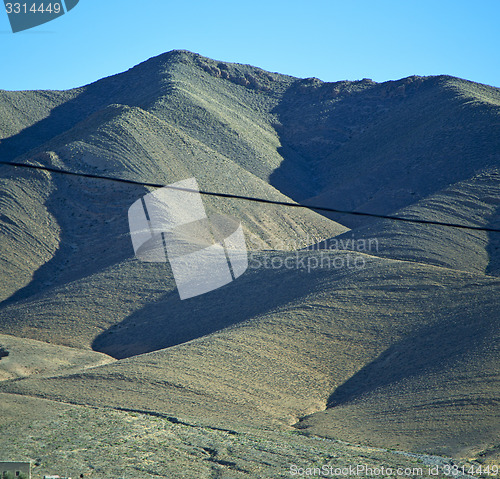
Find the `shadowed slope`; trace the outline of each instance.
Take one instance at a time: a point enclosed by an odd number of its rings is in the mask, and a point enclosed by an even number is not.
[[[347,210],[357,210],[385,214],[389,214],[443,189],[452,184],[469,179],[488,168],[498,167],[500,146],[500,89],[477,84],[452,77],[411,77],[393,82],[378,84],[371,81],[326,83],[313,79],[299,80],[292,84],[275,111],[282,125],[278,129],[282,145],[296,154],[282,164],[277,172],[285,171],[288,165],[302,161],[317,178],[316,194],[310,197],[311,203]],[[353,227],[370,221],[357,217],[329,215],[347,226]],[[294,191],[284,191],[290,196],[300,195],[300,182],[296,182]]]
[[[499,430],[497,412],[498,351],[492,346],[498,330],[499,279],[483,274],[498,271],[497,242],[485,233],[376,221],[361,227],[352,219],[342,218],[354,231],[313,212],[206,197],[207,211],[231,214],[242,222],[252,255],[250,269],[235,282],[198,298],[180,302],[169,264],[142,263],[134,259],[126,215],[129,205],[148,192],[145,188],[1,167],[1,280],[0,332],[82,349],[95,349],[121,359],[114,363],[62,375],[2,381],[0,391],[100,407],[125,408],[194,419],[230,429],[232,423],[284,428],[308,415],[300,424],[307,431],[333,437],[456,454],[495,446]],[[0,92],[0,113],[19,120],[3,127],[0,158],[165,184],[195,176],[204,189],[287,201],[290,197],[341,208],[405,215],[486,226],[498,222],[498,90],[447,77],[411,78],[380,84],[368,81],[327,84],[315,79],[300,80],[242,65],[217,62],[186,52],[169,52],[124,73],[69,92]],[[344,238],[377,238],[380,257],[361,255],[363,268],[346,267],[349,252],[283,252],[304,247],[342,233]]]
[[[478,231],[430,225],[415,224],[385,220],[378,220],[369,224],[313,246],[318,249],[343,249],[359,251],[371,244],[370,253],[384,257],[424,263],[467,271],[497,275],[499,271],[498,264],[500,260],[500,233]],[[500,171],[495,169],[478,174],[469,180],[455,184],[396,212],[401,217],[467,225],[475,227],[498,228],[500,221],[498,206],[500,202]]]
[[[495,417],[496,371],[493,366],[498,360],[494,337],[497,327],[494,315],[500,286],[496,279],[422,265],[366,257],[366,270],[332,270],[268,272],[264,282],[280,304],[271,311],[219,332],[167,349],[126,359],[79,374],[43,380],[29,379],[3,384],[0,390],[63,400],[75,403],[138,409],[188,417],[203,417],[207,423],[230,427],[231,423],[258,424],[264,421],[284,425],[340,401],[331,411],[337,411],[365,394],[378,394],[376,402],[367,402],[370,408],[388,408],[389,416],[370,442],[377,444],[399,444],[419,450],[435,447],[441,441],[447,444],[446,453],[455,454],[477,445],[477,427],[481,430],[482,444],[492,445],[499,430]],[[168,338],[174,322],[189,327],[199,314],[195,307],[184,312],[165,303],[149,313],[142,323],[145,328],[115,329],[119,344],[123,344],[127,334],[136,341],[152,333]],[[244,305],[234,298],[263,296],[256,286],[260,276],[256,274],[221,290],[219,303],[228,304],[238,315]],[[329,409],[324,416],[313,416],[302,425],[312,423],[311,430],[327,436],[366,439],[357,428],[351,435],[331,421]],[[313,285],[303,295],[285,302],[292,284]],[[398,391],[400,407],[391,407],[394,387]],[[454,398],[436,409],[435,403],[444,397]],[[461,423],[455,423],[456,405],[460,405]],[[483,374],[478,368],[481,358],[485,360]],[[460,442],[446,440],[459,434]],[[427,399],[415,390],[427,390]],[[114,344],[112,335],[106,339],[108,345]],[[418,422],[418,436],[411,432]],[[210,307],[209,297],[202,307]],[[306,257],[321,254],[305,252]],[[435,424],[439,410],[439,429]]]
[[[45,264],[52,257],[59,246],[60,236],[60,230],[55,220],[44,205],[53,190],[47,178],[47,174],[39,173],[7,171],[3,170],[0,180],[0,279],[2,286],[0,290],[0,301],[4,300],[29,283],[33,273]]]
[[[426,327],[390,347],[341,386],[330,396],[328,410],[302,419],[296,426],[310,433],[330,437],[342,437],[350,441],[381,445],[392,448],[402,448],[471,458],[492,447],[500,432],[498,390],[500,377],[497,316],[498,306],[495,296],[473,305],[430,328]]]

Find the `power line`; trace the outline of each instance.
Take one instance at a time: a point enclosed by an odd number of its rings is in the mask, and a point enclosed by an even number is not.
[[[327,207],[308,205],[296,203],[272,200],[261,198],[230,194],[205,191],[199,191],[186,188],[170,186],[161,184],[144,182],[85,173],[78,173],[49,167],[13,162],[0,162],[0,164],[16,167],[26,168],[50,172],[58,174],[110,181],[128,184],[158,188],[168,188],[183,191],[224,198],[237,199],[281,206],[309,209],[309,210],[368,217],[420,224],[434,225],[441,226],[464,229],[500,233],[500,229],[465,225],[461,224],[419,219],[413,219],[390,215],[384,215],[372,213],[342,210]]]

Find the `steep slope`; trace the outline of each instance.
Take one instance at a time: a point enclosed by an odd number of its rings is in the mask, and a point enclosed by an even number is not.
[[[176,344],[175,336],[236,312],[234,320],[256,303],[263,306],[273,300],[279,304],[270,311],[261,315],[255,309],[243,320],[224,330],[166,349],[129,358],[85,372],[45,379],[29,379],[1,384],[0,391],[36,396],[101,407],[127,408],[182,417],[225,428],[235,424],[285,426],[308,414],[330,408],[300,423],[300,427],[310,426],[311,433],[393,447],[397,444],[408,449],[458,455],[492,446],[499,432],[496,397],[498,373],[497,323],[496,318],[500,285],[497,279],[418,264],[365,257],[366,267],[356,272],[347,268],[285,271],[258,270],[201,301],[179,302],[172,294],[104,334],[95,345],[103,351],[122,355],[128,343],[129,353],[152,341]],[[360,414],[338,421],[336,416],[360,403],[375,415],[367,430],[359,427]],[[303,252],[304,258],[324,257],[324,252]]]
[[[253,139],[253,151],[241,149],[235,158],[225,156],[226,143],[206,145],[190,135],[198,123],[190,112],[180,116],[178,105],[172,98],[187,87],[184,83],[194,70],[193,78],[211,78],[199,64],[198,56],[184,52],[171,52],[140,65],[127,72],[60,95],[57,105],[46,116],[47,104],[40,106],[38,97],[28,92],[2,93],[5,98],[16,97],[16,101],[4,102],[5,115],[13,115],[20,108],[33,110],[32,124],[0,142],[0,155],[3,160],[15,157],[18,152],[25,151],[17,160],[56,167],[140,180],[169,183],[195,175],[203,189],[260,196],[283,201],[289,200],[264,181],[282,158],[276,153],[277,138],[269,124],[269,118],[264,101],[262,110],[246,108],[244,125],[255,123],[265,133]],[[145,189],[121,188],[111,184],[63,179],[37,173],[19,172],[3,166],[0,171],[10,183],[3,189],[8,196],[2,224],[6,249],[2,248],[1,261],[5,264],[2,297],[13,301],[49,286],[92,274],[96,270],[130,257],[129,239],[116,239],[127,234],[126,213],[129,206],[139,197],[146,193]],[[210,211],[232,214],[243,222],[250,248],[260,248],[278,240],[304,247],[309,238],[322,239],[347,230],[310,211],[304,214],[251,203],[224,201],[208,198],[206,202]],[[156,111],[159,103],[170,105],[177,113],[173,125],[137,105]],[[16,232],[24,215],[22,210],[28,203],[34,203],[30,208],[38,211],[34,222],[27,225],[25,237]],[[268,164],[263,160],[259,178],[243,166],[257,151],[260,159],[269,156],[273,158]],[[224,106],[228,110],[244,109],[237,93],[247,89],[240,85]],[[15,182],[18,176],[36,179],[36,193]],[[229,123],[213,125],[219,133],[212,132],[214,137],[223,137]],[[176,125],[181,118],[192,125],[181,130]],[[120,240],[120,249],[108,247]],[[24,285],[29,288],[10,297]],[[184,109],[189,109],[191,101],[185,100]],[[274,75],[279,87],[282,76]],[[195,98],[191,109],[198,108]],[[237,130],[239,122],[231,118]],[[274,156],[266,154],[274,148]],[[36,220],[41,214],[47,219]]]
[[[360,250],[371,244],[370,253],[379,256],[429,264],[473,272],[498,275],[500,260],[500,234],[493,232],[417,224],[387,220],[378,220],[311,247],[317,249],[329,249]],[[491,169],[482,172],[469,179],[450,186],[394,213],[402,217],[479,227],[500,229],[499,207],[500,199],[500,169]]]
[[[143,263],[134,258],[127,222],[128,206],[148,192],[147,188],[0,166],[0,282],[0,333],[19,338],[18,351],[33,345],[33,355],[16,354],[18,370],[31,374],[33,361],[45,361],[59,351],[68,358],[32,378],[7,377],[0,385],[14,411],[20,394],[98,408],[133,409],[154,415],[170,415],[213,427],[289,428],[293,424],[308,433],[384,446],[472,456],[495,446],[498,436],[498,314],[499,308],[498,239],[492,234],[384,221],[359,222],[348,216],[322,216],[311,211],[211,197],[203,198],[208,211],[229,214],[241,220],[250,252],[250,269],[235,282],[202,296],[181,302],[169,263]],[[214,61],[178,50],[156,57],[126,72],[68,92],[0,92],[1,159],[165,184],[195,176],[202,189],[282,201],[301,200],[342,208],[491,227],[498,226],[499,182],[499,90],[448,77],[412,78],[378,84],[369,80],[328,84],[315,79],[297,79],[247,66]],[[362,243],[376,239],[377,249],[358,251],[294,251],[312,245],[330,246],[354,238]]]
[[[317,176],[317,183],[314,204],[332,205],[345,210],[356,209],[384,214],[396,211],[456,183],[466,180],[486,169],[498,166],[500,145],[500,89],[445,76],[435,77],[411,77],[397,81],[378,84],[371,81],[326,83],[314,79],[298,80],[290,86],[276,110],[281,126],[278,130],[282,144],[296,153],[295,157],[283,162],[277,173],[287,169],[287,164],[297,162],[297,154]],[[360,218],[346,216],[341,220],[349,226],[360,225]],[[300,182],[293,192],[286,192],[290,197],[300,193]]]
[[[15,260],[22,263],[23,275],[4,269],[3,332],[76,347],[90,347],[96,335],[142,308],[145,304],[157,300],[175,288],[168,265],[156,264],[150,265],[134,261],[128,226],[127,212],[130,205],[148,191],[144,188],[92,180],[69,178],[28,172],[26,177],[38,178],[37,188],[51,193],[41,200],[36,196],[30,198],[49,219],[31,224],[30,236],[15,235],[12,231],[19,216],[18,209],[4,210],[7,216],[5,241],[8,246],[1,254],[6,254],[5,262]],[[45,151],[31,153],[30,161],[78,171],[101,171],[121,177],[144,178],[167,184],[195,175],[203,189],[261,196],[280,201],[290,201],[272,187],[231,161],[141,109],[118,106],[110,106],[56,138]],[[230,214],[242,222],[249,248],[258,249],[280,241],[290,245],[305,246],[311,238],[322,239],[347,229],[313,212],[283,211],[276,207],[239,201],[209,198],[205,201],[208,211]],[[32,236],[50,239],[55,233],[54,245],[42,264],[35,262],[42,249],[30,240]],[[27,243],[22,256],[11,254],[25,244],[20,241]]]

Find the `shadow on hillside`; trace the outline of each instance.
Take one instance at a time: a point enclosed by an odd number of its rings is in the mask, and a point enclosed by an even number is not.
[[[72,128],[78,123],[105,106],[104,102],[99,96],[99,92],[93,89],[85,90],[73,99],[65,102],[51,110],[49,116],[22,130],[18,133],[8,138],[1,140],[0,145],[0,159],[5,162],[11,161],[19,156],[24,154]]]
[[[49,213],[54,216],[60,228],[60,237],[59,246],[52,258],[35,271],[30,282],[0,303],[0,308],[8,306],[36,295],[43,294],[52,289],[92,275],[133,256],[133,251],[128,231],[127,209],[134,200],[145,193],[145,189],[134,185],[108,184],[104,188],[101,180],[78,179],[54,175],[53,180],[55,190],[46,201],[45,205]]]
[[[101,334],[94,340],[92,347],[95,351],[102,352],[118,359],[175,346],[260,316],[285,305],[290,302],[298,301],[317,289],[321,281],[328,281],[330,287],[344,278],[342,272],[336,275],[327,270],[310,272],[297,270],[248,269],[241,277],[221,288],[202,295],[181,301],[176,290],[165,295],[157,301],[147,305]]]
[[[368,364],[335,390],[330,396],[327,402],[327,408],[331,408],[351,402],[378,389],[415,376],[424,376],[443,369],[449,368],[461,361],[467,361],[471,354],[483,355],[482,351],[486,343],[493,337],[495,329],[494,320],[497,304],[485,305],[486,310],[477,315],[472,309],[468,311],[442,311],[433,324],[421,328],[390,347],[374,360]]]
[[[489,238],[488,245],[486,249],[490,260],[485,272],[486,274],[494,276],[500,276],[500,233],[494,232],[489,232],[488,234]],[[500,207],[497,207],[495,212],[490,219],[487,227],[491,228],[500,229]],[[500,202],[500,198],[496,200]]]
[[[319,203],[315,198],[327,188],[332,187],[332,180],[336,179],[334,173],[334,155],[338,152],[355,137],[365,131],[373,122],[380,121],[394,105],[400,104],[403,98],[387,91],[396,90],[404,80],[397,82],[393,85],[377,84],[367,79],[357,82],[342,81],[331,83],[324,83],[314,78],[298,79],[287,89],[278,105],[273,111],[280,122],[275,126],[281,145],[278,150],[284,161],[273,173],[270,178],[270,183],[284,193],[297,201]],[[338,221],[339,216],[326,213],[320,213]],[[356,165],[350,165],[354,174]],[[322,204],[322,206],[339,206]]]
[[[270,177],[271,184],[296,201],[347,211],[360,211],[378,214],[392,214],[455,183],[471,178],[477,173],[498,163],[499,135],[490,125],[497,123],[497,111],[483,104],[480,110],[453,86],[449,76],[425,78],[413,77],[377,84],[370,81],[323,83],[315,79],[298,80],[289,87],[273,112],[279,120],[276,129],[282,146],[280,152],[284,160]],[[325,212],[319,213],[352,229],[372,223],[371,218]],[[296,178],[290,187],[289,178]]]
[[[156,97],[167,94],[171,87],[162,70],[161,65],[167,61],[170,55],[175,55],[175,51],[150,60],[146,65],[138,65],[127,72],[108,77],[81,88],[81,92],[74,98],[66,101],[50,111],[50,115],[15,135],[0,141],[0,161],[12,161],[17,157],[24,154],[72,128],[78,123],[84,120],[94,113],[112,104],[121,104],[131,106],[143,107]]]

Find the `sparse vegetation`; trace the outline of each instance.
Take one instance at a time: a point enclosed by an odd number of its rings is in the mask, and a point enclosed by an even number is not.
[[[331,461],[340,466],[358,463],[412,466],[425,458],[398,454],[399,450],[447,455],[485,464],[498,460],[498,335],[500,240],[486,232],[379,221],[364,221],[345,215],[323,216],[311,211],[210,197],[204,199],[207,209],[237,217],[243,224],[249,249],[261,263],[271,255],[283,264],[292,253],[299,259],[344,258],[352,251],[301,251],[312,244],[332,245],[331,238],[377,239],[380,249],[361,253],[363,269],[251,268],[235,282],[201,297],[180,302],[169,263],[141,263],[133,259],[126,209],[147,191],[143,187],[3,168],[0,180],[0,344],[9,359],[0,361],[0,450],[3,455],[37,461],[36,475],[56,470],[102,477],[289,478],[289,464],[318,465]],[[349,209],[499,228],[500,172],[499,90],[450,77],[413,77],[381,84],[370,81],[325,83],[317,79],[298,79],[248,66],[213,61],[188,52],[169,52],[121,74],[69,92],[0,92],[0,157],[165,184],[195,175],[203,189],[286,201],[297,200]]]

